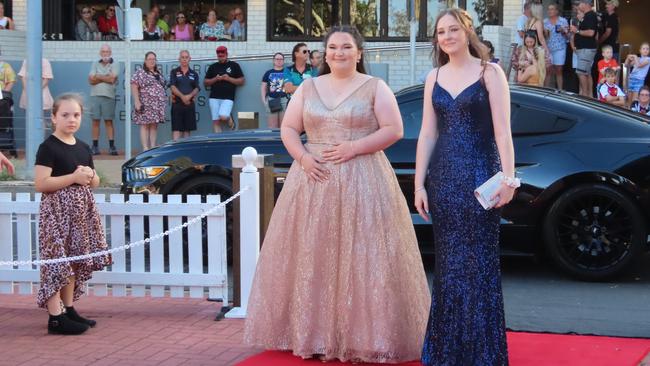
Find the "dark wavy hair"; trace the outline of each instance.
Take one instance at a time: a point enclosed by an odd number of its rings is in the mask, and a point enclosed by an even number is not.
[[[460,25],[467,35],[469,42],[469,50],[471,55],[480,59],[484,62],[488,62],[488,49],[480,40],[474,28],[472,19],[468,12],[462,9],[452,8],[440,12],[436,20],[434,28],[434,36],[432,40],[434,51],[434,66],[440,67],[449,62],[449,55],[442,51],[437,40],[437,34],[438,24],[442,17],[449,15],[453,17]]]
[[[294,45],[292,52],[292,62],[295,63],[296,59],[295,53],[302,47],[307,47],[307,44],[303,42],[301,42]]]
[[[324,40],[324,46],[325,52],[323,58],[323,62],[321,66],[319,71],[319,75],[323,75],[331,73],[331,70],[326,60],[327,46],[329,40],[332,34],[340,32],[345,33],[351,35],[354,41],[357,48],[361,51],[361,55],[360,60],[357,64],[356,71],[360,73],[367,74],[365,67],[364,54],[364,39],[356,27],[349,25],[333,26],[325,37]]]

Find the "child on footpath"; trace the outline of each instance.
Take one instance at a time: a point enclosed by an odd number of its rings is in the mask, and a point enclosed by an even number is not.
[[[605,82],[599,86],[598,91],[598,99],[603,102],[623,107],[625,106],[625,94],[621,88],[616,84],[617,74],[615,70],[611,68],[607,68],[604,72],[605,78]]]
[[[39,147],[36,158],[34,174],[35,191],[42,193],[39,216],[39,246],[41,259],[51,259],[89,254],[93,252],[107,249],[104,233],[91,189],[99,186],[99,178],[95,172],[90,146],[75,137],[75,133],[79,130],[82,118],[83,106],[81,97],[75,94],[63,94],[54,101],[52,112],[53,133]],[[84,318],[73,308],[73,303],[82,295],[85,283],[91,278],[93,271],[101,270],[111,262],[110,256],[101,256],[77,261],[42,265],[40,269],[40,286],[37,298],[38,307],[47,308],[49,314],[48,333],[69,335],[80,334],[97,324],[94,320]]]
[[[606,69],[610,68],[617,72],[621,69],[616,59],[613,58],[613,50],[612,46],[608,45],[604,45],[601,49],[602,54],[603,58],[597,64],[599,75],[597,85],[597,91],[601,84],[605,82],[605,75],[604,73]]]
[[[629,104],[637,100],[639,91],[644,84],[644,82],[650,68],[650,45],[647,41],[641,44],[640,51],[640,56],[633,54],[628,55],[625,62],[626,66],[633,67],[632,71],[630,72],[628,86],[628,98]]]

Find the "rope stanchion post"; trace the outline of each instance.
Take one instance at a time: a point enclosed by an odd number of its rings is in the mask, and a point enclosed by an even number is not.
[[[260,224],[259,173],[254,164],[258,157],[256,149],[248,147],[243,150],[242,155],[246,165],[242,169],[240,176],[240,184],[250,188],[240,197],[240,220],[239,220],[241,244],[240,263],[240,306],[234,308],[225,314],[226,318],[245,318],[248,303],[248,299],[250,294],[260,246]]]

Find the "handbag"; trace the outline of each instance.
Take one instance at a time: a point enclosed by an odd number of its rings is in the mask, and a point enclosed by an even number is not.
[[[267,104],[268,102],[269,109],[271,113],[275,113],[280,112],[283,110],[281,98],[269,98]]]
[[[474,194],[477,199],[483,208],[487,210],[492,209],[499,199],[498,197],[491,199],[492,197],[499,189],[504,177],[502,172],[499,171],[489,179],[485,182],[475,189]]]

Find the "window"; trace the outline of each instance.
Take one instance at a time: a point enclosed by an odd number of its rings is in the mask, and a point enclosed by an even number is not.
[[[156,11],[156,24],[151,26],[150,34],[156,33],[156,28],[160,28],[163,32],[162,40],[172,40],[176,38],[175,33],[181,34],[177,40],[201,40],[200,28],[207,20],[210,10],[216,11],[216,20],[213,27],[216,39],[223,40],[241,41],[246,40],[247,0],[205,0],[200,2],[181,0],[158,0],[154,2],[146,2],[154,5],[154,9],[142,9],[143,15],[143,29],[146,24],[147,14],[152,10]],[[121,18],[120,9],[114,0],[92,0],[85,2],[66,0],[49,0],[43,2],[43,24],[44,40],[114,40],[119,38],[111,30],[111,25],[103,19]],[[193,33],[188,30],[183,24],[192,25]],[[139,2],[133,1],[131,7],[136,7]]]
[[[361,34],[366,38],[380,37],[380,27],[381,29],[380,20],[381,2],[373,0],[352,0],[349,8],[351,24],[357,27]]]
[[[423,99],[418,99],[407,102],[399,104],[400,112],[402,117],[404,130],[404,139],[417,139],[419,135],[422,121],[423,105]]]
[[[272,41],[303,40],[319,40],[330,26],[341,24],[351,24],[357,27],[367,41],[405,41],[409,39],[410,31],[410,0],[285,0],[281,1],[267,0],[268,18],[268,40]],[[417,37],[418,41],[429,41],[433,33],[433,28],[435,20],[439,12],[451,6],[457,6],[470,9],[476,0],[415,0],[415,6],[414,13],[418,24]],[[481,0],[488,4],[490,11],[488,15],[501,14],[502,0]],[[495,21],[491,17],[489,21]]]
[[[559,133],[566,131],[573,127],[577,121],[569,117],[560,116],[556,113],[541,109],[531,107],[524,105],[513,103],[511,107],[512,115],[512,123],[511,127],[513,136],[520,136]]]

